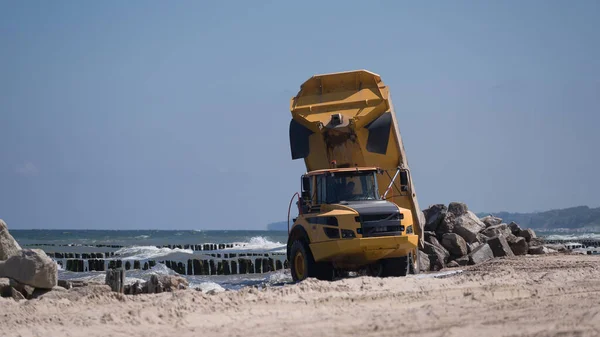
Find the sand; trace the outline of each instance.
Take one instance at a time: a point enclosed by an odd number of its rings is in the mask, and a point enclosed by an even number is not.
[[[463,268],[462,272],[437,278],[426,275],[385,279],[361,277],[330,282],[308,280],[298,284],[263,289],[249,288],[238,291],[227,291],[212,295],[189,289],[171,293],[131,296],[87,290],[72,290],[52,298],[17,302],[0,298],[0,336],[288,336],[552,336],[600,336],[600,256],[562,255],[547,255],[496,259],[480,265]]]

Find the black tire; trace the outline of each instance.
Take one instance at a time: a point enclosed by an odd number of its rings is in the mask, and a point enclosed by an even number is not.
[[[292,243],[289,259],[291,274],[294,282],[298,282],[312,276],[311,274],[314,274],[315,264],[314,260],[306,243],[302,240],[297,240]]]
[[[410,267],[409,259],[411,254],[403,257],[397,258],[391,258],[382,260],[382,265],[383,269],[382,276],[385,277],[392,277],[405,276],[409,273]]]
[[[315,277],[320,280],[328,281],[332,281],[334,278],[334,269],[332,264],[327,262],[321,262],[315,264],[315,272],[314,277]]]
[[[382,277],[384,274],[384,262],[382,261],[378,261],[376,262],[371,264],[366,267],[366,272],[368,276],[375,277]]]

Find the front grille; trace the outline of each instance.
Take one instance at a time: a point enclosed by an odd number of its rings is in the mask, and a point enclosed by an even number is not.
[[[389,226],[377,226],[367,227],[363,226],[362,230],[363,234],[363,237],[389,236],[397,235],[401,235],[404,229],[402,225],[393,225]]]
[[[364,214],[357,217],[356,221],[361,223],[361,230],[363,237],[388,236],[401,235],[404,230],[404,226],[401,223],[401,219],[403,219],[403,215],[398,212],[393,213]]]
[[[368,222],[386,220],[399,220],[403,219],[403,215],[401,213],[397,212],[395,213],[389,213],[373,214],[369,214],[361,215],[356,218],[357,222]]]

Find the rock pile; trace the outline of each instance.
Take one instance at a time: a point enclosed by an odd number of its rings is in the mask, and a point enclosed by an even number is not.
[[[5,297],[11,297],[16,300],[33,298],[42,293],[47,292],[57,287],[57,283],[58,269],[56,263],[51,260],[42,250],[34,249],[22,249],[9,232],[6,223],[0,219],[0,296]]]
[[[497,257],[531,254],[543,254],[551,250],[543,246],[543,242],[537,238],[534,231],[530,229],[521,229],[519,225],[513,222],[509,224],[503,223],[502,219],[491,215],[480,219],[473,212],[469,211],[466,204],[458,202],[452,202],[447,207],[442,204],[433,205],[423,211],[426,219],[424,238],[424,245],[420,255],[421,269],[425,271],[436,271],[448,267],[455,267],[476,264]]]

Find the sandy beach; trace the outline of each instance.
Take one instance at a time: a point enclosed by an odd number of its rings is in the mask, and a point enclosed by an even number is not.
[[[0,298],[0,336],[193,336],[204,335],[227,336],[337,336],[341,335],[390,336],[600,336],[600,256],[564,255],[563,254],[493,259],[484,264],[446,271],[458,271],[441,277],[424,274],[403,278],[381,278],[360,277],[327,282],[310,279],[298,284],[292,284],[264,289],[249,288],[212,294],[207,294],[192,289],[167,293],[135,296],[106,292],[104,286],[77,288],[62,292],[55,292],[40,299],[16,302],[11,299]]]

